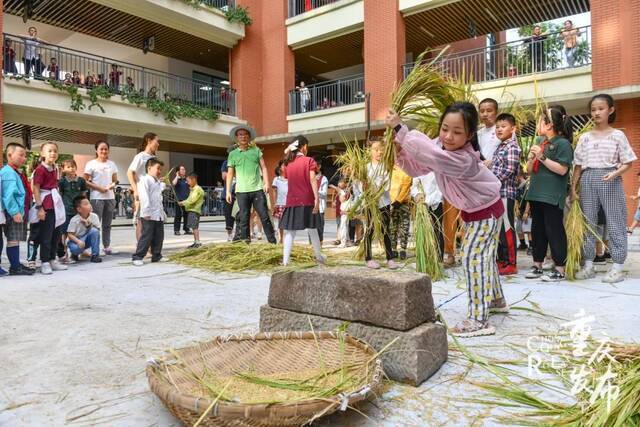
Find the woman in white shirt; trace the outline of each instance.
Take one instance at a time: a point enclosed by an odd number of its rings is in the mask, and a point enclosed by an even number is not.
[[[87,185],[90,189],[90,200],[94,211],[99,218],[102,224],[102,240],[105,254],[110,255],[117,254],[117,251],[111,248],[111,226],[116,206],[114,188],[118,182],[117,175],[118,171],[115,163],[109,159],[109,151],[110,147],[108,143],[104,141],[99,141],[95,144],[96,158],[88,162],[85,167],[84,175]]]

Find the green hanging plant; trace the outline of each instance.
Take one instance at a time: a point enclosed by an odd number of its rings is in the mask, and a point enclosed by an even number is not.
[[[66,92],[70,96],[71,100],[70,108],[74,111],[80,111],[86,108],[82,96],[79,92],[78,87],[73,85],[67,85],[62,82],[58,80],[49,78],[45,81],[54,88],[62,92]]]
[[[96,106],[100,109],[103,114],[105,111],[101,104],[98,101],[98,99],[109,99],[113,96],[113,92],[108,88],[104,86],[97,86],[87,90],[87,94],[91,102],[91,104],[87,107],[90,111],[92,107]]]
[[[5,78],[9,78],[11,80],[22,81],[27,84],[30,84],[30,80],[28,77],[21,74],[5,74]]]
[[[236,22],[241,23],[245,25],[252,25],[252,20],[248,12],[248,7],[236,6],[234,7],[229,7],[225,13],[226,18],[230,23]]]

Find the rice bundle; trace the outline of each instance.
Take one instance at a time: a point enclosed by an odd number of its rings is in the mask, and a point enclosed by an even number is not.
[[[428,211],[427,205],[423,202],[416,202],[414,212],[414,226],[416,261],[416,272],[427,273],[434,282],[445,278],[443,266],[440,260],[440,250],[432,216]],[[419,190],[424,194],[424,191],[421,184]]]
[[[283,250],[282,246],[265,243],[257,243],[247,244],[243,242],[236,242],[232,243],[213,244],[194,249],[189,249],[171,256],[171,260],[177,263],[210,271],[223,272],[264,271],[270,271],[281,265]],[[317,265],[313,252],[309,246],[294,245],[291,256],[290,263],[291,268],[303,268]]]

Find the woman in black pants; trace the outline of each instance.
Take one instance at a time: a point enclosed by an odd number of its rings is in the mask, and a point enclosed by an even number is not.
[[[569,172],[573,159],[573,151],[571,143],[572,131],[570,118],[564,114],[564,109],[560,106],[555,106],[543,112],[538,124],[538,134],[543,137],[541,142],[532,147],[528,156],[527,170],[530,171],[530,185],[526,198],[531,207],[534,267],[525,277],[530,278],[540,278],[544,281],[550,282],[565,280],[564,267],[566,263],[567,251],[567,239],[563,221],[563,210],[568,189]],[[550,273],[544,274],[542,265],[549,246],[555,267]]]

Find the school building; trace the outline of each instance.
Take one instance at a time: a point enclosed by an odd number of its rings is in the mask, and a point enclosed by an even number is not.
[[[562,103],[570,114],[587,114],[587,100],[596,93],[605,92],[615,96],[618,112],[616,126],[622,128],[640,154],[640,25],[640,0],[134,0],[1,0],[0,29],[4,38],[0,116],[3,131],[0,142],[25,141],[35,146],[46,140],[58,141],[64,153],[73,154],[81,165],[93,156],[93,144],[102,138],[112,145],[111,157],[121,167],[121,183],[126,184],[125,170],[144,132],[153,131],[161,138],[161,158],[172,167],[182,164],[201,175],[205,185],[215,185],[229,142],[228,131],[239,122],[256,127],[270,173],[283,155],[284,143],[296,134],[305,134],[312,143],[312,155],[322,157],[325,175],[333,174],[331,158],[345,138],[363,138],[368,128],[379,133],[394,85],[402,80],[419,54],[428,48],[451,46],[441,61],[444,70],[453,75],[470,74],[478,98],[493,97],[504,103],[516,98],[525,105],[535,102],[535,89],[550,103]],[[526,29],[537,23],[559,22],[574,15],[584,17],[574,24],[576,50],[567,58],[559,27],[543,25],[544,39],[530,39]],[[46,69],[54,57],[57,63],[56,79],[63,80],[66,73],[78,72],[84,80],[80,88],[51,84]],[[627,195],[636,191],[639,163],[624,177]],[[40,41],[35,47],[26,37],[29,27],[36,27]],[[186,112],[183,118],[173,117],[177,103]],[[214,121],[203,113],[212,109],[219,114]],[[93,85],[109,88],[111,98]],[[252,22],[241,22],[245,11]],[[630,214],[636,208],[635,202],[629,201]],[[23,78],[27,66],[31,78]]]

